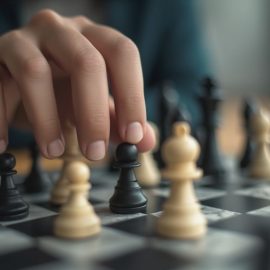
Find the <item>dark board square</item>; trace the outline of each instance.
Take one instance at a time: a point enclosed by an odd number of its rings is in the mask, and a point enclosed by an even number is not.
[[[152,269],[157,270],[168,270],[183,266],[187,263],[186,262],[175,256],[164,251],[158,250],[151,247],[147,247],[140,249],[109,260],[103,261],[99,263],[101,265],[110,268],[108,269],[127,270],[148,270]]]
[[[16,230],[33,237],[49,236],[53,235],[53,221],[56,215],[55,215],[47,217],[38,219],[15,224],[8,226],[8,227]]]
[[[153,236],[155,231],[154,229],[155,223],[157,218],[153,216],[146,216],[148,215],[144,216],[128,220],[108,225],[105,226],[122,231],[141,236]]]
[[[0,269],[7,270],[15,270],[27,268],[36,266],[41,265],[45,265],[54,261],[57,261],[58,259],[42,251],[37,248],[30,248],[26,249],[3,255],[0,256]]]
[[[202,205],[209,206],[217,208],[231,211],[235,212],[244,213],[261,208],[265,207],[269,205],[270,205],[270,200],[246,196],[238,195],[227,195],[216,198],[209,199],[205,200],[202,200],[201,203]]]
[[[263,231],[269,231],[270,217],[255,216],[255,215],[242,214],[242,215],[235,216],[230,218],[209,224],[210,227],[226,230],[236,231],[237,232],[244,233],[257,236],[260,236]],[[266,230],[264,229],[267,228]]]

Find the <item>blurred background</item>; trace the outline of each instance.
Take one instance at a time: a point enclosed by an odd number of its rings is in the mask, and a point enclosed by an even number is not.
[[[4,8],[19,8],[20,22],[18,26],[26,24],[36,12],[45,8],[50,8],[65,16],[85,15],[95,21],[107,24],[107,18],[109,17],[111,25],[133,39],[140,49],[144,73],[146,99],[149,119],[152,120],[156,117],[153,112],[157,107],[152,105],[157,103],[158,87],[165,80],[171,80],[177,82],[175,86],[180,95],[180,102],[187,106],[195,120],[193,126],[197,126],[200,122],[201,112],[196,100],[195,96],[199,88],[199,80],[206,75],[213,76],[222,90],[225,100],[220,107],[221,117],[220,127],[218,134],[222,151],[229,154],[238,155],[242,151],[245,135],[243,129],[243,118],[241,114],[243,98],[252,96],[257,100],[261,100],[265,107],[269,108],[270,78],[270,0],[202,0],[198,1],[180,0],[173,0],[166,2],[162,0],[83,0],[75,1],[53,0],[26,0],[18,1],[0,1],[0,15],[8,20]]]
[[[193,1],[196,16],[200,23],[200,28],[216,78],[222,88],[226,89],[225,95],[250,95],[261,94],[265,95],[270,93],[270,78],[269,74],[270,66],[270,0],[201,0],[199,1]],[[91,10],[96,10],[94,1],[89,1],[85,0],[81,1],[71,1],[29,0],[24,2],[23,22],[27,22],[35,12],[44,8],[50,8],[58,12],[63,15],[70,16],[81,14],[90,17],[96,21],[101,21],[101,15]]]
[[[266,94],[270,94],[270,78],[269,74],[270,68],[270,0],[228,0],[224,1],[220,0],[204,0],[202,1],[196,1],[196,8],[202,24],[206,42],[213,62],[214,69],[218,80],[224,89],[226,89],[225,93],[233,95],[238,94],[243,95]]]

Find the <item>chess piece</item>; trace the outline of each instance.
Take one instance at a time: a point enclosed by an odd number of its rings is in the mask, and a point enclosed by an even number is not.
[[[196,162],[199,155],[200,147],[196,140],[190,136],[190,129],[188,124],[183,122],[174,123],[172,137],[166,140],[162,148],[162,153],[166,166],[162,174],[171,181],[171,191],[168,199],[165,203],[163,212],[157,222],[157,231],[160,235],[171,238],[182,239],[198,239],[205,235],[206,231],[206,220],[201,212],[199,203],[197,201],[193,187],[192,180],[200,178],[202,175],[202,171],[196,167]]]
[[[29,211],[29,207],[27,203],[23,200],[18,190],[15,185],[13,179],[13,175],[17,173],[14,169],[16,162],[15,158],[12,154],[8,153],[0,154],[0,173],[1,177],[0,196],[0,221],[8,221],[20,219],[24,218],[28,215]]]
[[[98,234],[101,230],[101,224],[99,219],[95,213],[93,207],[87,199],[87,195],[90,187],[88,180],[90,176],[90,171],[87,165],[81,161],[73,161],[67,165],[66,170],[66,176],[68,180],[69,184],[69,189],[70,191],[67,202],[62,207],[59,214],[55,220],[54,225],[54,231],[55,235],[60,237],[72,239],[78,239],[87,237],[92,236]]]
[[[48,190],[51,185],[49,178],[43,173],[42,173],[40,165],[40,155],[38,147],[35,141],[32,142],[29,148],[31,155],[32,160],[32,164],[30,172],[25,179],[24,183],[23,184],[24,191],[27,193],[38,193],[43,192]]]
[[[58,206],[62,205],[66,202],[69,195],[69,186],[68,181],[66,176],[66,172],[68,165],[72,162],[76,160],[82,160],[82,155],[79,149],[78,141],[75,127],[73,126],[69,123],[65,123],[64,127],[65,147],[65,151],[63,155],[63,166],[61,171],[60,176],[55,185],[51,193],[51,197],[50,202],[54,205]]]
[[[220,153],[218,146],[215,132],[217,125],[217,119],[218,115],[217,113],[218,105],[221,101],[221,97],[219,92],[216,88],[215,84],[212,79],[207,77],[203,80],[202,84],[203,92],[199,97],[199,101],[202,108],[203,116],[203,121],[202,126],[204,130],[204,133],[201,139],[202,147],[201,155],[199,163],[203,170],[205,175],[209,175],[218,177],[223,176],[225,172],[224,168],[222,164]]]
[[[140,185],[144,187],[152,187],[156,186],[160,183],[161,177],[160,172],[154,159],[152,153],[156,151],[159,139],[158,141],[158,130],[157,126],[153,123],[151,123],[151,125],[155,133],[156,141],[156,147],[152,150],[144,153],[140,153],[138,156],[138,162],[142,165],[134,169],[136,170],[135,171],[136,177],[137,178]]]
[[[252,142],[251,129],[251,121],[252,115],[254,115],[257,109],[256,105],[252,100],[246,99],[244,103],[243,109],[243,113],[244,125],[246,141],[245,140],[245,145],[242,158],[240,159],[239,166],[242,169],[247,169],[251,161],[251,158],[253,154],[254,146]]]
[[[169,136],[171,127],[171,123],[172,119],[176,113],[175,109],[177,108],[179,99],[179,95],[178,93],[173,86],[173,83],[170,81],[164,81],[160,87],[159,95],[158,100],[159,113],[158,118],[159,136],[159,138],[160,136],[158,149],[154,155],[155,158],[157,162],[159,168],[163,168],[164,167],[164,163],[162,159],[161,152],[161,147],[166,138]]]
[[[137,162],[137,158],[138,152],[136,146],[128,143],[122,143],[117,147],[116,152],[116,158],[115,167],[120,168],[120,176],[113,195],[110,200],[110,208],[113,213],[127,214],[143,212],[146,212],[147,200],[142,191],[138,183],[134,173],[134,168],[140,166],[140,162]]]
[[[269,115],[265,111],[261,109],[252,117],[251,122],[251,127],[255,144],[254,154],[251,161],[250,168],[250,176],[257,178],[262,178],[270,180],[270,155],[269,142],[270,122]]]

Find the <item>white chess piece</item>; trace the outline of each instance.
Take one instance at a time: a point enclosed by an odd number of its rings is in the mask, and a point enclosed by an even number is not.
[[[155,161],[153,157],[153,152],[155,152],[156,148],[154,149],[145,153],[140,153],[138,156],[138,162],[142,165],[139,167],[135,168],[135,173],[137,178],[140,185],[146,187],[151,187],[156,186],[160,183],[161,177],[160,172]],[[150,123],[155,133],[156,139],[156,147],[159,145],[158,140],[158,129],[156,125],[154,123]]]
[[[93,207],[89,202],[86,195],[90,187],[88,180],[90,176],[90,171],[88,167],[85,163],[79,161],[76,161],[69,163],[66,169],[66,173],[69,183],[69,187],[70,193],[67,201],[61,209],[59,214],[55,220],[54,227],[54,231],[55,235],[60,237],[73,239],[77,239],[86,237],[98,234],[101,230],[101,225],[100,220],[94,211]]]
[[[65,147],[65,151],[62,158],[63,158],[63,165],[61,171],[60,176],[53,188],[51,192],[51,195],[50,202],[55,205],[62,205],[66,202],[69,195],[69,192],[68,181],[66,177],[66,169],[68,165],[72,162],[76,160],[80,160],[82,159],[82,155],[79,149],[78,141],[75,127],[73,126],[69,123],[65,123],[64,127]]]
[[[251,120],[251,125],[254,141],[255,139],[255,149],[254,154],[252,158],[249,170],[251,177],[257,178],[266,179],[270,180],[270,151],[269,146],[270,138],[269,140],[270,132],[270,121],[268,113],[261,109],[255,114]]]
[[[200,178],[202,175],[202,171],[196,167],[196,162],[198,158],[200,149],[196,140],[189,135],[190,129],[187,123],[182,122],[178,122],[173,125],[173,136],[166,140],[162,148],[162,155],[167,167],[162,173],[164,177],[172,182],[170,195],[167,201],[165,202],[163,212],[157,222],[157,231],[160,235],[172,238],[181,239],[196,239],[200,238],[206,234],[207,224],[205,217],[201,212],[199,203],[197,201],[194,190],[192,180]]]

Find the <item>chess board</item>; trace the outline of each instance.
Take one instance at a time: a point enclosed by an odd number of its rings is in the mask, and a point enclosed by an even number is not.
[[[221,180],[206,178],[195,182],[196,193],[208,222],[208,232],[205,238],[199,241],[188,241],[172,240],[160,237],[155,232],[156,221],[162,210],[162,205],[169,193],[169,184],[165,182],[159,187],[144,190],[148,200],[148,213],[126,215],[114,214],[109,211],[108,201],[113,192],[118,173],[110,173],[103,169],[92,169],[92,188],[89,198],[102,222],[102,233],[98,236],[81,240],[66,240],[54,237],[52,230],[53,221],[59,210],[48,203],[49,193],[30,195],[24,195],[25,200],[30,203],[30,213],[27,218],[17,221],[0,223],[0,269],[6,270],[27,269],[53,269],[62,270],[76,269],[111,270],[115,269],[132,270],[152,269],[159,270],[196,269],[220,270],[225,269],[262,269],[266,259],[267,233],[267,227],[270,223],[270,182],[257,179],[253,180],[242,174],[234,172]],[[58,176],[58,172],[48,174],[44,172],[53,182]],[[17,175],[15,179],[18,184],[22,182],[23,176]]]

